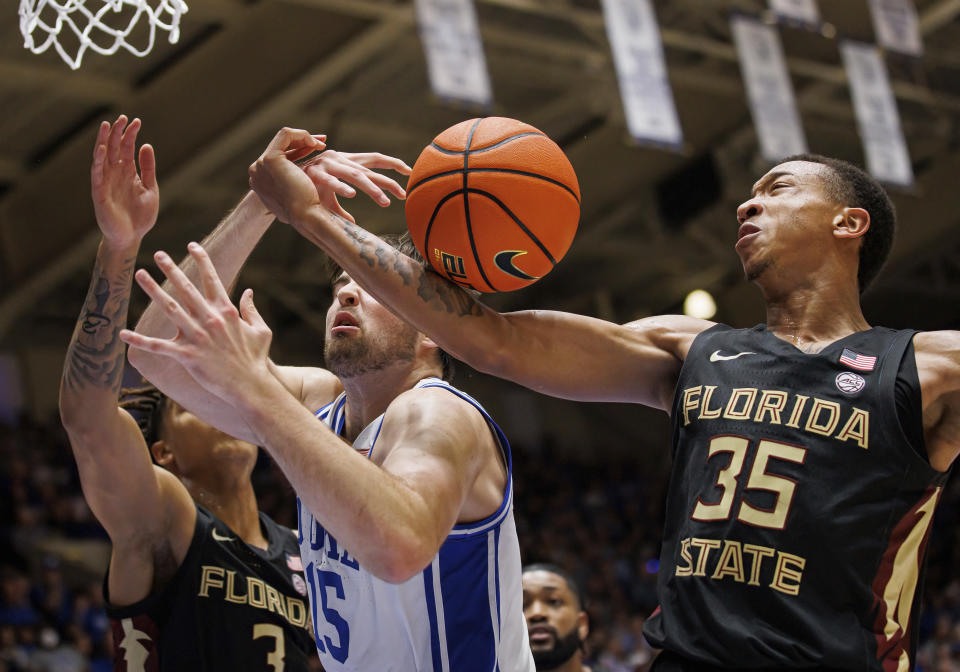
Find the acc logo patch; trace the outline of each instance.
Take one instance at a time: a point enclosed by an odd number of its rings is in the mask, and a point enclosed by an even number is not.
[[[307,595],[307,590],[305,582],[301,575],[297,574],[293,574],[291,578],[292,578],[292,583],[296,591],[303,596]]]
[[[835,383],[838,389],[845,394],[855,394],[861,391],[865,386],[866,382],[864,378],[858,374],[850,372],[844,372],[837,375]]]

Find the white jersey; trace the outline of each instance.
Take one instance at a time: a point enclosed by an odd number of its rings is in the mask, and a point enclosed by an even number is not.
[[[502,449],[507,467],[507,484],[501,505],[493,515],[475,523],[455,525],[428,567],[402,584],[390,584],[370,574],[323,528],[297,498],[299,540],[311,605],[313,629],[319,655],[326,672],[422,672],[535,672],[522,606],[521,565],[518,539],[512,508],[512,460],[507,438],[477,401],[436,377],[419,381],[415,387],[442,387],[472,404],[483,414]],[[344,430],[346,396],[342,394],[315,414],[338,435]],[[373,454],[383,421],[383,414],[364,429],[352,445],[367,457]]]

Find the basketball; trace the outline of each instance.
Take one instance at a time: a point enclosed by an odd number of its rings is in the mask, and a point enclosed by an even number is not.
[[[418,250],[437,272],[457,284],[483,292],[499,292],[520,289],[545,276],[567,252],[576,233],[580,212],[580,191],[575,172],[560,147],[535,127],[510,118],[488,117],[464,121],[443,131],[420,153],[408,182],[405,214],[411,237]]]

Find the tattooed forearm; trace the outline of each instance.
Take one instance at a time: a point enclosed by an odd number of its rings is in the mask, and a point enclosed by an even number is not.
[[[344,219],[338,218],[346,233],[354,244],[359,253],[360,258],[368,264],[371,268],[375,266],[376,261],[365,247],[365,244],[370,236],[367,232]]]
[[[483,314],[482,307],[465,291],[428,270],[423,266],[347,220],[338,218],[344,231],[353,244],[361,259],[372,268],[377,267],[385,271],[393,270],[405,286],[410,287],[416,277],[419,281],[417,295],[434,310],[443,311],[461,316],[478,316]]]
[[[420,270],[419,286],[417,290],[418,296],[436,310],[444,310],[449,313],[461,316],[481,316],[483,312],[481,305],[464,290],[445,280],[436,274],[424,268]]]
[[[130,297],[131,279],[135,257],[123,260],[119,272],[106,273],[98,256],[84,308],[79,317],[68,351],[64,371],[64,381],[69,391],[78,392],[90,387],[104,388],[119,392],[124,364],[124,348],[118,333],[125,326]]]

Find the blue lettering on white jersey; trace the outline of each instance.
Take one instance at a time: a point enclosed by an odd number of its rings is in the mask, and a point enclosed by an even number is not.
[[[442,387],[473,405],[484,416],[502,449],[508,472],[507,484],[499,509],[483,521],[454,526],[429,566],[403,584],[390,584],[365,571],[343,546],[323,528],[297,498],[299,537],[309,593],[317,649],[326,672],[358,672],[370,670],[405,672],[535,672],[522,610],[521,566],[516,528],[512,508],[512,460],[506,436],[481,406],[469,396],[435,377],[420,381],[415,387]],[[315,413],[318,418],[339,435],[344,430],[346,398],[344,394]],[[382,415],[361,431],[353,447],[366,456],[372,454],[383,420]]]

